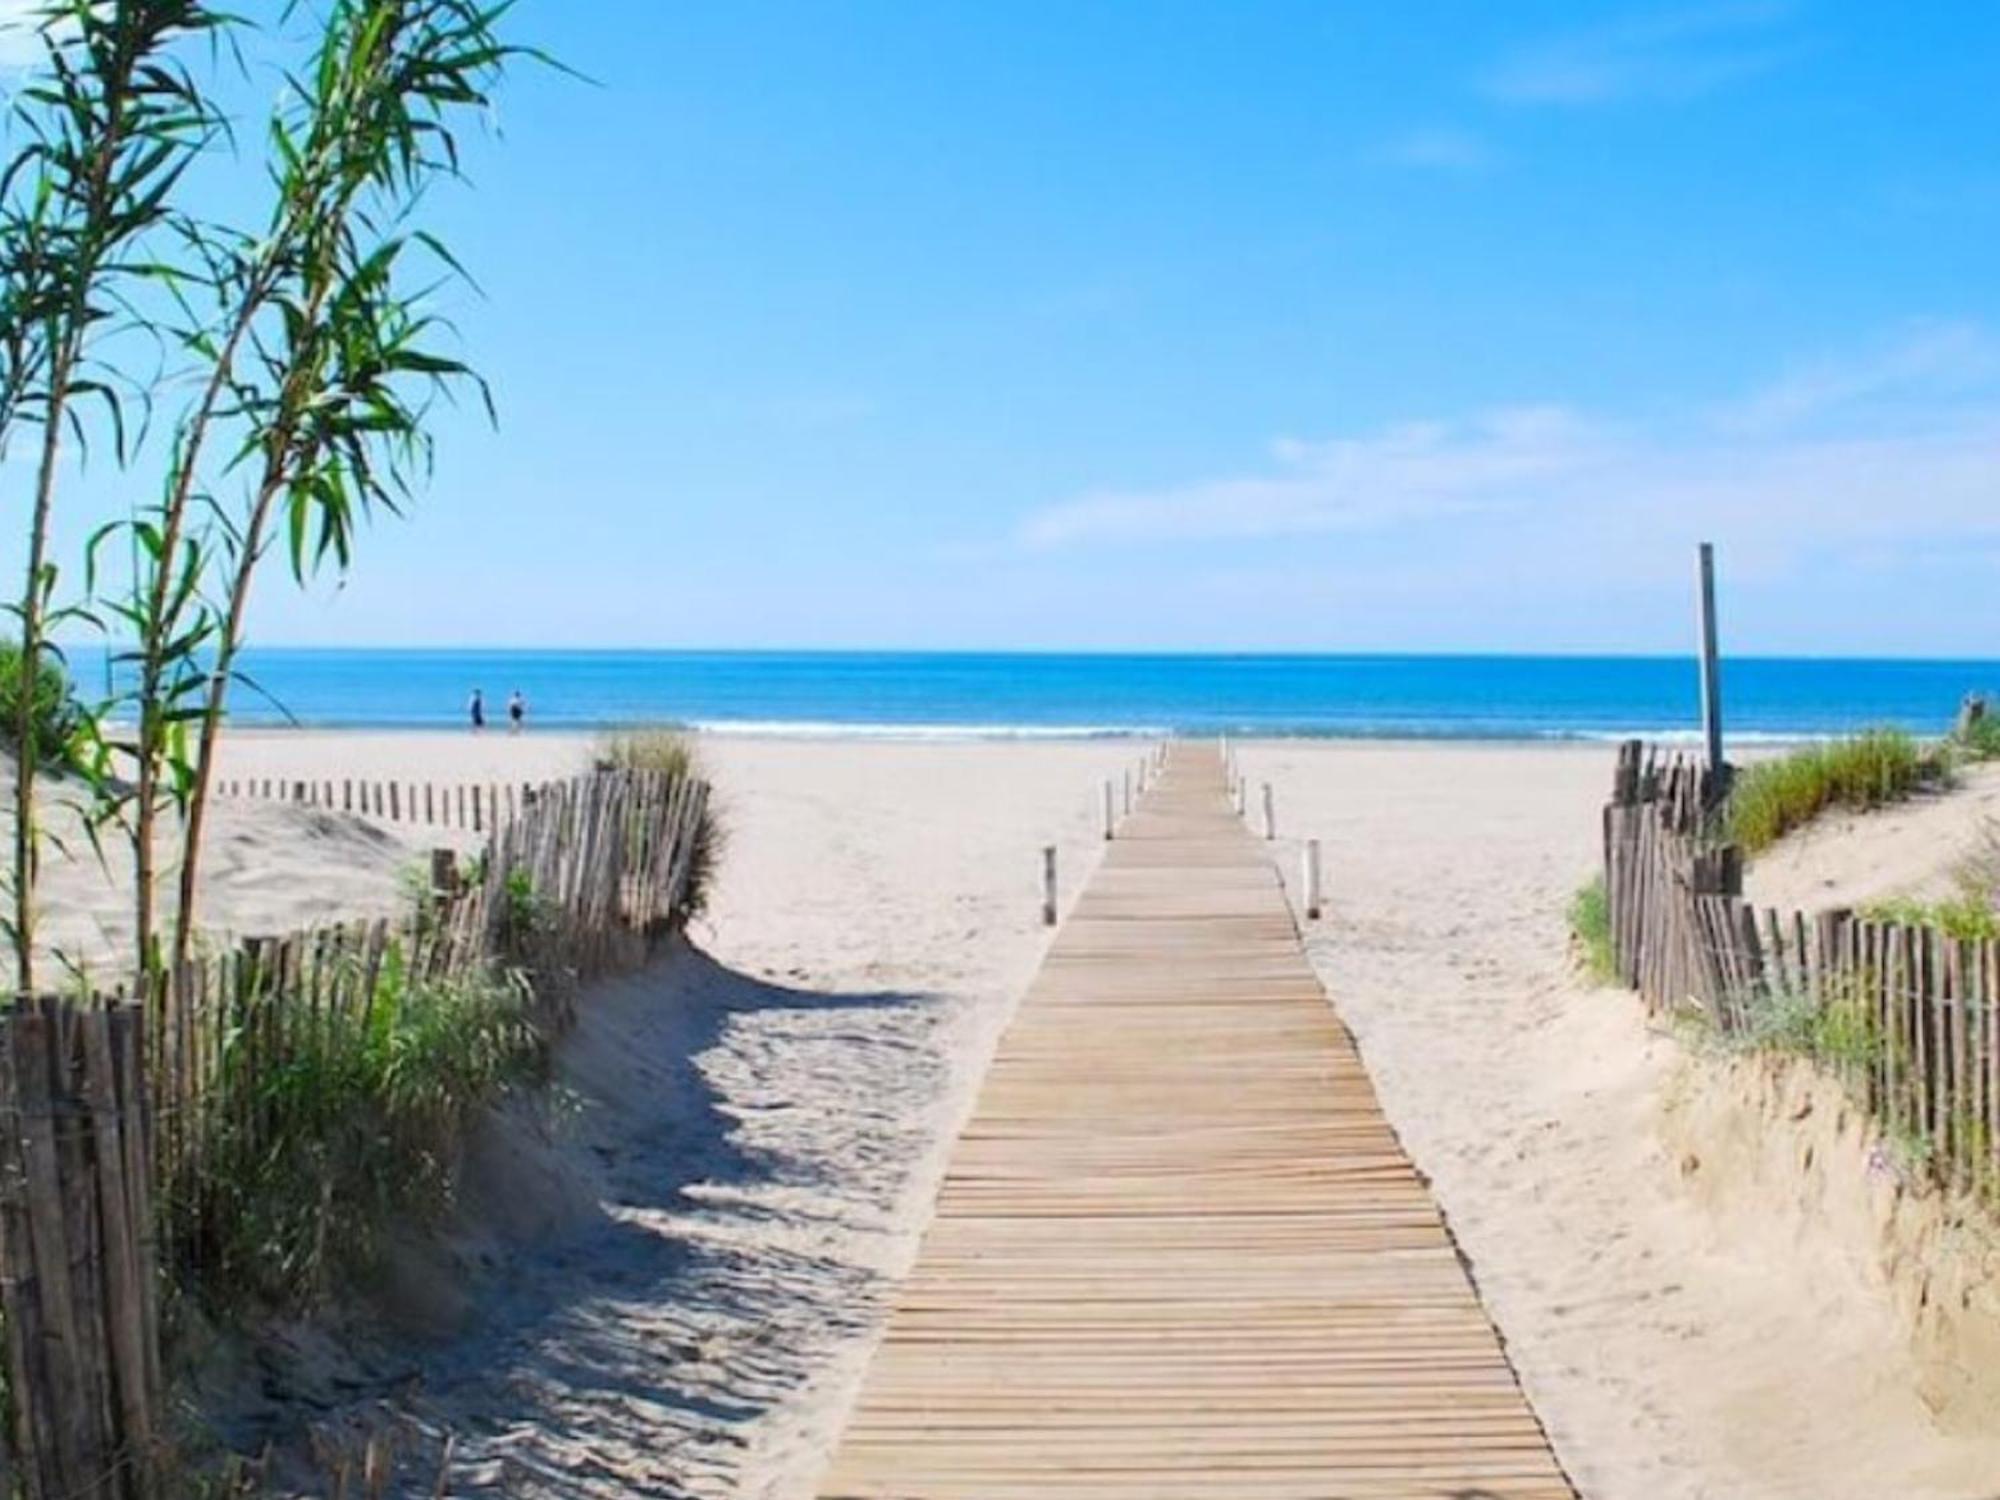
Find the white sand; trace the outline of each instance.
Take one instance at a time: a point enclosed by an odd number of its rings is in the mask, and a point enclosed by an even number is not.
[[[707,744],[731,842],[695,951],[590,997],[563,1066],[581,1121],[553,1135],[518,1111],[496,1124],[472,1163],[466,1236],[443,1257],[413,1258],[401,1290],[412,1311],[449,1332],[441,1344],[370,1346],[347,1359],[348,1388],[310,1385],[327,1361],[303,1356],[289,1378],[335,1426],[388,1412],[459,1433],[458,1493],[804,1497],[838,1428],[891,1281],[910,1256],[949,1139],[1002,1021],[1038,962],[1037,849],[1057,842],[1070,892],[1095,860],[1097,782],[1136,754],[1129,745],[914,745],[724,741]],[[1740,1079],[1648,1031],[1631,996],[1581,986],[1565,958],[1564,906],[1594,865],[1608,751],[1294,744],[1242,747],[1246,770],[1276,784],[1284,869],[1294,873],[1301,834],[1325,841],[1330,907],[1309,948],[1376,1076],[1389,1114],[1436,1189],[1559,1452],[1590,1500],[1974,1500],[2000,1485],[2000,1432],[1964,1422],[1978,1395],[1928,1408],[1919,1394],[1940,1389],[1912,1352],[1904,1297],[1864,1216],[1823,1212],[1785,1176],[1799,1156],[1789,1116],[1746,1106]],[[586,747],[558,736],[276,735],[235,742],[245,775],[533,776],[566,770]],[[259,1414],[252,1400],[237,1412],[240,1435],[297,1417],[298,1402]],[[1858,1147],[1821,1167],[1836,1187],[1869,1173]]]

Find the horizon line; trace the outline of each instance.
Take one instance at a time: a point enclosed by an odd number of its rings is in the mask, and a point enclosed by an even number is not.
[[[1225,647],[892,646],[709,646],[683,645],[462,643],[245,642],[244,652],[424,654],[478,654],[524,656],[592,655],[857,657],[884,656],[929,658],[988,657],[1219,659],[1530,660],[1659,662],[1698,659],[1698,650],[1383,648]],[[1722,661],[1756,661],[1970,665],[2000,665],[2000,647],[1992,656],[1900,653],[1785,652],[1763,649],[1723,650]],[[59,651],[115,651],[123,648],[110,642],[51,642]]]

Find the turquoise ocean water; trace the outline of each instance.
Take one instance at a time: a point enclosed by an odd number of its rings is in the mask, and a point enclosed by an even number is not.
[[[1074,736],[1181,732],[1366,737],[1582,739],[1693,734],[1698,716],[1697,670],[1691,659],[1500,656],[1025,654],[992,653],[267,649],[247,652],[245,672],[256,684],[235,693],[238,722],[363,727],[438,727],[462,723],[470,690],[481,687],[496,719],[516,688],[527,697],[533,727],[578,728],[665,721],[719,731],[809,735]],[[1946,726],[1966,691],[2000,691],[2000,662],[1738,658],[1724,664],[1724,696],[1730,733],[1742,739],[1808,737],[1879,723],[1932,732]],[[103,659],[78,656],[72,666],[87,687],[102,685]]]

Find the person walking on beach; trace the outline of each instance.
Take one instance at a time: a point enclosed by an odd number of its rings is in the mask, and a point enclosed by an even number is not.
[[[476,687],[472,693],[468,707],[471,726],[475,732],[482,730],[485,724],[485,710],[482,690]]]
[[[511,693],[508,705],[508,712],[511,723],[511,731],[517,733],[522,729],[526,711],[525,699],[517,688]]]

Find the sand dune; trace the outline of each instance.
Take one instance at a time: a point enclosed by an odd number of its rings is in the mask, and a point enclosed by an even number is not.
[[[1863,814],[1834,812],[1791,834],[1753,861],[1746,873],[1746,894],[1757,902],[1784,910],[1814,911],[1839,906],[1858,908],[1892,898],[1934,899],[1951,894],[1953,867],[2000,828],[2000,765],[1980,765],[1965,770],[1950,791],[1923,794],[1910,801]]]
[[[212,939],[285,933],[316,925],[393,912],[406,902],[407,880],[421,866],[423,840],[357,819],[301,807],[249,801],[218,801],[211,809],[199,896],[202,928]],[[72,782],[49,778],[41,817],[48,839],[42,862],[37,945],[45,957],[45,983],[114,986],[129,969],[133,929],[133,860],[129,838],[114,826],[101,829],[95,846],[86,833],[83,790]],[[172,910],[177,864],[170,858],[178,835],[177,820],[167,819],[156,846],[162,866],[158,897],[163,913]],[[0,838],[11,851],[13,777],[11,764],[0,763]]]

